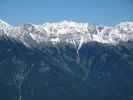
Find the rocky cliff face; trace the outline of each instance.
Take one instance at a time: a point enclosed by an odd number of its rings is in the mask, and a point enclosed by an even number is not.
[[[114,27],[104,27],[86,24],[71,22],[51,23],[53,24],[48,23],[41,25],[37,25],[27,24],[20,26],[15,27],[5,23],[1,21],[0,26],[0,32],[1,37],[0,42],[0,99],[5,100],[51,100],[55,99],[62,100],[79,100],[83,99],[102,100],[133,100],[133,48],[132,38],[133,32],[133,26],[131,22],[122,23]]]

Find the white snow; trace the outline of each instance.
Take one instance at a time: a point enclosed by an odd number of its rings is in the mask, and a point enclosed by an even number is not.
[[[71,43],[78,46],[76,46],[78,50],[79,50],[83,43],[94,41],[102,43],[113,44],[119,44],[120,41],[126,42],[130,40],[132,41],[133,39],[133,22],[123,22],[115,26],[101,26],[93,25],[86,23],[79,23],[71,21],[65,21],[53,23],[46,23],[41,25],[25,24],[21,26],[13,26],[1,20],[0,21],[0,37],[2,38],[3,35],[5,35],[10,38],[13,38],[17,40],[22,42],[24,45],[32,45],[27,43],[30,43],[26,41],[32,39],[32,41],[36,42],[38,45],[43,43],[46,42],[51,42],[54,44],[61,42]],[[31,47],[33,46],[29,46]]]

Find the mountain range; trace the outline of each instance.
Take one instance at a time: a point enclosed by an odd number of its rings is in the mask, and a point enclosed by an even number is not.
[[[133,22],[123,22],[117,25],[113,26],[106,26],[94,25],[87,23],[79,23],[71,21],[65,21],[53,23],[46,23],[38,25],[34,24],[26,24],[15,26],[9,24],[1,20],[0,21],[0,100],[54,100],[52,99],[61,100],[100,100],[133,100],[133,35]]]

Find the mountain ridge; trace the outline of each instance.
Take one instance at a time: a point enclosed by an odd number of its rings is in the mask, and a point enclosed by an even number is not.
[[[120,43],[121,42],[125,42],[132,41],[133,39],[133,22],[127,22],[129,21],[123,22],[120,23],[120,24],[113,26],[102,26],[94,25],[87,23],[79,23],[71,21],[65,21],[53,23],[46,23],[38,25],[32,24],[25,24],[18,26],[13,26],[1,20],[0,21],[0,36],[5,36],[9,38],[12,38],[21,42],[26,46],[28,47],[32,47],[33,45],[31,44],[36,43],[34,44],[39,45],[45,43],[50,43],[54,44],[62,42],[69,43],[76,45],[78,45],[78,50],[82,45],[83,43],[92,42],[92,41],[101,43],[105,44],[109,44],[116,45]],[[29,43],[29,41],[31,41],[34,43]]]

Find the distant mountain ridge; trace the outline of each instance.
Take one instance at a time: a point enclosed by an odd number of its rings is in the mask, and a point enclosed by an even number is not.
[[[71,43],[75,45],[79,48],[81,47],[83,43],[91,42],[93,41],[106,44],[111,44],[115,45],[120,43],[118,42],[123,42],[132,41],[133,39],[133,22],[123,22],[115,26],[99,26],[86,23],[79,23],[71,21],[65,21],[53,23],[46,23],[38,25],[32,24],[26,24],[19,26],[13,26],[1,20],[0,21],[0,35],[3,36],[10,38],[12,38],[21,42],[26,45],[26,46],[31,47],[33,46],[31,42],[32,41],[37,45],[42,44],[48,42],[49,44],[49,42],[53,44],[63,42],[67,43]],[[28,42],[29,40],[30,42]]]

